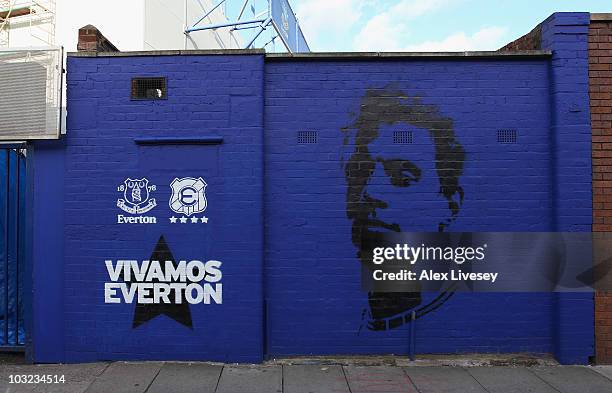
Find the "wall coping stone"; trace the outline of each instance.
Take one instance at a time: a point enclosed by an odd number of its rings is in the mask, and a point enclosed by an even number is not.
[[[612,13],[592,13],[591,16],[591,21],[612,21]]]
[[[124,57],[147,56],[182,56],[205,55],[265,55],[266,59],[277,60],[300,59],[312,59],[316,60],[325,59],[360,59],[383,58],[510,58],[517,57],[521,58],[528,57],[548,57],[552,56],[552,52],[548,50],[508,51],[478,51],[456,52],[327,52],[305,53],[266,53],[261,49],[226,49],[224,50],[173,50],[151,51],[113,52],[69,52],[66,56],[73,57]]]

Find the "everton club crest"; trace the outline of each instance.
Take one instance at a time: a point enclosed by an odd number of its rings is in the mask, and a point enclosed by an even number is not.
[[[153,209],[156,205],[156,201],[154,198],[150,198],[150,193],[156,190],[156,185],[149,185],[149,181],[145,178],[139,179],[133,179],[129,178],[124,181],[124,184],[118,187],[118,191],[123,192],[124,199],[119,199],[117,202],[117,206],[124,211],[131,214],[143,214]]]
[[[182,223],[192,222],[190,223],[207,223],[209,218],[203,217],[199,218],[194,215],[204,212],[207,207],[207,201],[205,191],[207,184],[201,177],[196,178],[188,177],[183,178],[175,178],[170,185],[172,190],[172,195],[169,202],[170,209],[174,212],[186,216],[181,218],[171,217],[169,222],[176,223],[178,219]]]
[[[117,199],[117,207],[133,216],[127,216],[120,214],[117,217],[117,223],[124,224],[155,224],[157,219],[153,216],[143,216],[143,214],[148,212],[154,208],[157,204],[155,198],[151,198],[151,193],[156,191],[156,185],[150,185],[146,178],[135,179],[127,178],[122,185],[118,186],[117,191],[123,193],[123,198]]]

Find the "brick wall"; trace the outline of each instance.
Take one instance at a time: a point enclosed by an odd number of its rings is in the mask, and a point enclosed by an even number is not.
[[[586,99],[579,115],[569,116],[567,103],[584,97],[582,75],[567,78],[564,96],[558,97],[549,76],[551,59],[536,59],[452,61],[396,60],[378,61],[349,60],[269,61],[266,67],[265,91],[266,199],[266,269],[270,355],[279,356],[313,353],[322,354],[407,354],[410,326],[402,325],[385,332],[368,329],[371,319],[367,294],[360,289],[360,265],[352,235],[351,221],[347,217],[347,188],[346,165],[352,154],[363,148],[355,147],[355,116],[374,108],[363,105],[366,95],[379,93],[387,97],[407,97],[407,103],[418,97],[419,104],[452,120],[457,140],[466,151],[465,169],[460,182],[466,196],[456,219],[447,231],[554,231],[559,224],[566,230],[590,230],[590,130],[583,118],[589,107]],[[457,294],[416,322],[416,353],[501,352],[528,352],[559,353],[562,362],[586,363],[593,350],[593,300],[579,296],[559,297],[555,294]],[[391,188],[379,167],[369,180],[368,196],[381,202],[376,215],[381,221],[398,223],[404,231],[435,232],[440,218],[449,213],[439,195],[431,141],[416,121],[384,124],[372,146],[397,158],[408,158],[422,169],[422,181],[408,189]],[[554,122],[550,114],[551,100],[567,124],[554,129],[560,136],[560,145],[552,143],[550,135]],[[518,144],[499,145],[495,133],[501,129],[518,129]],[[556,181],[575,204],[557,211]],[[392,134],[404,130],[413,131],[413,144],[394,145]],[[299,144],[299,131],[318,131],[318,143]],[[568,35],[577,42],[572,56],[586,49],[586,37]],[[551,177],[551,166],[555,166],[556,148],[567,156]],[[563,56],[569,56],[569,46],[559,55],[557,72],[562,72]],[[422,306],[433,300],[433,295],[427,294],[422,297]],[[581,320],[577,324],[565,321],[569,314]],[[561,34],[565,28],[553,26],[549,29]],[[390,104],[381,101],[381,110]]]
[[[593,14],[589,31],[589,69],[592,129],[593,179],[593,232],[612,232],[612,15],[601,15]],[[595,297],[596,313],[596,354],[598,363],[612,363],[612,292],[598,292]]]
[[[347,161],[365,151],[355,137],[356,116],[371,117],[370,109],[384,114],[390,102],[408,103],[414,121],[387,122],[367,148],[412,161],[419,169],[419,181],[391,182],[380,164],[371,175],[367,195],[379,221],[398,223],[404,231],[438,231],[440,222],[449,220],[449,201],[440,195],[441,181],[435,140],[418,120],[433,115],[451,124],[456,141],[448,145],[466,152],[460,181],[463,199],[447,231],[590,231],[592,223],[591,176],[591,132],[588,118],[587,61],[588,14],[560,14],[542,24],[542,47],[555,51],[553,56],[408,58],[402,57],[279,58],[250,55],[188,56],[71,56],[68,60],[68,133],[60,143],[34,143],[31,168],[36,188],[34,199],[34,283],[35,325],[35,361],[82,361],[108,359],[259,361],[262,356],[265,330],[268,355],[349,354],[406,354],[409,349],[409,324],[382,331],[369,329],[368,296],[360,287],[360,267],[349,212]],[[593,353],[593,300],[591,295],[458,293],[428,310],[416,325],[416,353],[515,352],[554,353],[564,363],[585,363]],[[214,258],[225,262],[223,307],[192,307],[192,330],[165,316],[133,328],[134,305],[104,303],[105,258],[147,259],[161,233],[177,258]],[[206,226],[175,227],[169,220],[170,183],[174,177],[205,175],[211,222]],[[131,177],[145,177],[157,187],[159,226],[117,225],[118,186]],[[162,76],[168,79],[167,101],[130,101],[131,77]],[[499,143],[497,130],[517,130],[517,143]],[[204,135],[222,137],[223,144],[212,146],[188,142]],[[394,143],[394,132],[411,132],[412,143]],[[300,131],[319,133],[317,138],[298,139]],[[425,293],[421,305],[436,301],[434,294]],[[365,97],[380,97],[375,105],[364,105]],[[357,168],[368,169],[370,162],[356,161]],[[167,139],[184,138],[176,145]],[[142,137],[156,142],[142,144]]]
[[[347,180],[344,166],[356,150],[353,125],[369,88],[393,96],[420,97],[423,105],[435,107],[444,116],[452,120],[457,140],[466,151],[465,170],[460,182],[466,196],[457,218],[447,231],[551,231],[554,224],[550,171],[551,157],[549,138],[549,98],[548,59],[423,61],[411,60],[363,61],[276,61],[268,63],[266,69],[266,270],[271,356],[284,356],[298,354],[408,354],[410,325],[403,325],[387,331],[370,331],[368,296],[360,287],[361,268],[352,236],[351,221],[347,216]],[[457,293],[437,309],[417,321],[416,353],[523,352],[550,353],[554,351],[554,328],[550,323],[554,310],[554,294],[515,294]],[[402,122],[381,127],[380,136],[372,145],[396,158],[408,159],[422,169],[422,180],[407,189],[390,186],[380,168],[373,174],[367,194],[385,202],[376,215],[381,221],[398,223],[403,231],[436,232],[441,219],[449,215],[444,199],[440,197],[438,178],[434,169],[433,146],[427,132],[416,124]],[[499,129],[516,129],[519,135],[518,144],[498,144],[497,133]],[[318,131],[319,138],[316,144],[298,144],[297,133],[304,130]],[[411,130],[414,143],[406,145],[393,144],[393,132]],[[425,293],[420,306],[425,306],[436,296]]]
[[[542,23],[542,49],[551,50],[553,55],[550,63],[551,131],[551,147],[554,157],[553,174],[554,178],[552,193],[556,220],[554,228],[558,232],[590,232],[592,228],[592,193],[591,132],[588,81],[588,37],[590,13],[555,13]],[[555,335],[555,356],[562,363],[576,363],[585,361],[585,354],[594,354],[594,314],[593,293],[586,293],[557,292],[556,296]]]
[[[79,29],[78,36],[77,51],[93,52],[115,52],[119,51],[94,25],[87,25]]]
[[[262,87],[264,58],[261,52],[239,55],[224,55],[104,57],[69,56],[67,60],[68,132],[60,143],[35,143],[32,164],[35,168],[34,225],[35,306],[34,359],[40,362],[78,362],[100,359],[134,359],[215,360],[227,362],[257,362],[262,360],[262,274],[263,100]],[[180,310],[181,316],[190,315],[190,323],[180,323],[173,319],[174,311],[158,314],[149,309],[150,320],[136,320],[135,303],[105,304],[105,284],[111,281],[105,266],[105,260],[131,259],[138,261],[149,260],[162,234],[176,260],[222,261],[223,304],[191,304]],[[208,206],[205,212],[208,222],[172,222],[169,203],[173,178],[202,177],[208,184],[205,191]],[[156,225],[119,223],[118,214],[131,215],[118,208],[118,199],[126,198],[118,189],[127,178],[136,179],[146,178],[157,189],[149,194],[158,204],[144,215],[157,218]],[[131,100],[132,77],[167,77],[168,94],[165,100]]]
[[[525,35],[499,49],[501,51],[516,51],[533,50],[537,50],[541,49],[542,35],[542,25],[539,25],[532,30],[532,31]]]

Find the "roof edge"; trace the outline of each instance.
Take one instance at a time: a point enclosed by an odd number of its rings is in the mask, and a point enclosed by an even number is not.
[[[552,56],[552,52],[548,50],[527,50],[523,51],[477,51],[455,52],[332,52],[310,53],[298,53],[294,54],[286,53],[278,53],[266,54],[266,59],[276,60],[301,59],[359,59],[382,58],[501,58],[548,57]]]
[[[612,21],[612,13],[591,13],[591,21]]]
[[[208,50],[165,50],[143,51],[110,52],[71,52],[67,53],[67,56],[72,57],[131,57],[154,56],[179,56],[202,55],[264,55],[266,50],[260,49],[210,49]]]
[[[69,52],[66,56],[73,57],[128,57],[151,56],[182,56],[205,55],[265,55],[266,59],[275,60],[304,60],[311,59],[315,60],[338,59],[365,59],[388,58],[519,58],[548,57],[552,56],[552,52],[547,50],[503,51],[478,51],[456,52],[324,52],[302,53],[267,53],[262,49],[224,49],[220,50],[172,50],[150,51],[112,52]]]

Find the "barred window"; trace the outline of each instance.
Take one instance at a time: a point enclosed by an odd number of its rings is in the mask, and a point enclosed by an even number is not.
[[[167,81],[165,77],[149,77],[145,78],[132,78],[131,98],[135,100],[160,100],[167,99]]]

